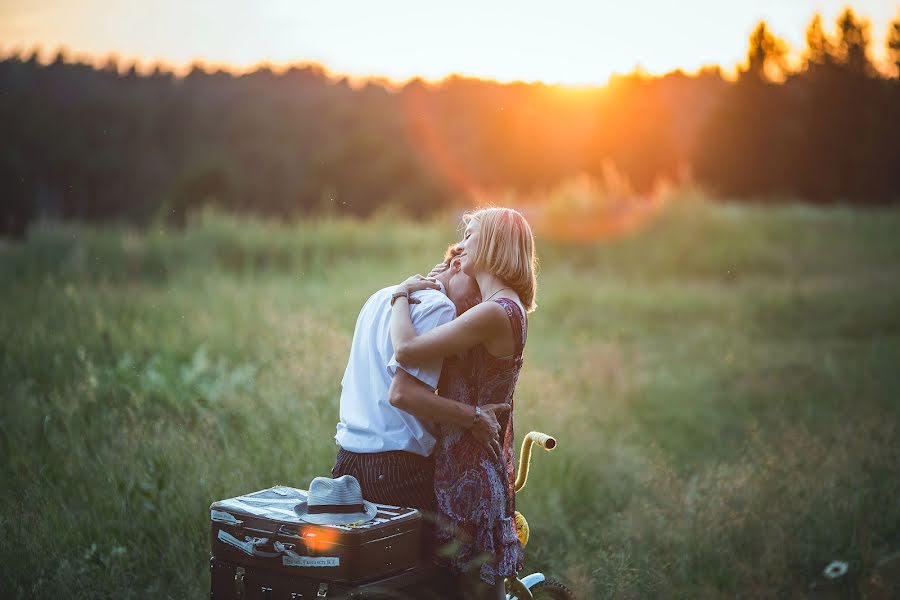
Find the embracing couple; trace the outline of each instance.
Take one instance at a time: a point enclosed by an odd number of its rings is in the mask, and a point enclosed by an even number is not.
[[[432,277],[415,276],[373,294],[363,306],[356,324],[348,365],[343,378],[336,440],[340,448],[331,476],[353,475],[359,481],[366,501],[418,508],[437,520],[436,542],[449,556],[448,567],[457,577],[464,598],[505,599],[503,580],[522,569],[523,553],[514,525],[513,394],[521,366],[527,331],[527,313],[534,310],[536,288],[534,239],[528,223],[519,212],[504,208],[488,208],[465,214],[463,241],[451,246],[443,264],[436,267]]]

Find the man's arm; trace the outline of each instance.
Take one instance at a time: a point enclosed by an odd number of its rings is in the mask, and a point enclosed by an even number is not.
[[[496,404],[486,405],[480,408],[480,413],[476,419],[474,407],[445,398],[433,392],[430,388],[400,367],[394,374],[388,398],[391,405],[422,419],[455,425],[469,430],[478,442],[482,444],[494,460],[499,456],[499,425],[496,414],[509,411],[510,406],[505,404]]]

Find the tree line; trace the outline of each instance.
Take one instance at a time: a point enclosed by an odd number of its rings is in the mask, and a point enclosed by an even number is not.
[[[147,75],[113,60],[101,67],[70,61],[62,51],[46,65],[33,54],[8,55],[0,63],[0,121],[4,127],[0,152],[0,226],[6,235],[23,235],[29,222],[42,217],[96,221],[122,220],[143,224],[162,219],[182,225],[192,209],[209,204],[232,211],[290,218],[311,214],[342,213],[364,216],[388,207],[421,217],[477,192],[511,190],[534,195],[577,173],[601,177],[612,163],[638,193],[648,193],[658,181],[690,177],[719,195],[740,198],[800,198],[815,202],[883,203],[900,201],[900,17],[891,24],[886,44],[892,72],[877,71],[870,57],[872,42],[868,23],[846,8],[829,34],[817,14],[810,23],[802,65],[791,68],[786,63],[787,46],[761,22],[750,37],[746,64],[733,81],[711,67],[691,76],[677,71],[658,78],[635,73],[613,78],[606,87],[577,90],[541,84],[505,84],[453,76],[433,85],[416,79],[397,87],[374,79],[358,83],[331,76],[318,66],[302,65],[277,72],[265,67],[240,75],[196,65],[183,77],[159,67]]]
[[[700,133],[693,164],[698,179],[722,194],[738,197],[795,197],[817,202],[883,203],[900,201],[900,18],[891,23],[886,42],[891,74],[878,73],[869,56],[871,42],[869,25],[848,8],[837,18],[835,34],[826,34],[819,14],[812,19],[806,31],[806,45],[801,68],[792,72],[785,64],[787,45],[760,22],[750,37],[747,65],[724,95]]]

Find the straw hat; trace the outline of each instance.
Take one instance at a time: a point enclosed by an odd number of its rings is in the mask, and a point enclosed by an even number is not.
[[[341,525],[369,521],[375,517],[377,510],[374,504],[363,499],[359,482],[356,478],[350,475],[345,475],[334,479],[323,477],[316,477],[311,481],[308,492],[307,500],[298,504],[294,508],[300,519],[310,523],[324,525]]]

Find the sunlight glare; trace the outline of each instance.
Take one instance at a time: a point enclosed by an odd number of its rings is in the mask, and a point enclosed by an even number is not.
[[[714,0],[602,2],[563,0],[554,3],[460,0],[454,3],[424,3],[407,0],[298,4],[292,0],[273,0],[255,5],[229,0],[198,0],[187,5],[170,0],[149,3],[110,3],[99,0],[82,0],[76,5],[65,0],[9,0],[0,5],[0,37],[3,51],[26,51],[40,45],[47,54],[61,47],[102,58],[114,53],[128,61],[171,63],[181,70],[198,59],[242,72],[264,62],[276,65],[319,62],[330,71],[354,77],[378,76],[401,82],[416,77],[435,82],[455,73],[471,77],[580,85],[605,83],[611,75],[628,73],[637,68],[658,75],[678,68],[692,73],[709,64],[721,64],[728,72],[745,57],[747,37],[761,18],[797,52],[803,45],[805,25],[818,10],[830,27],[846,0],[775,1],[725,3]],[[873,56],[884,56],[883,41],[888,22],[896,16],[896,3],[879,0],[865,0],[852,3],[857,12],[872,22]]]

